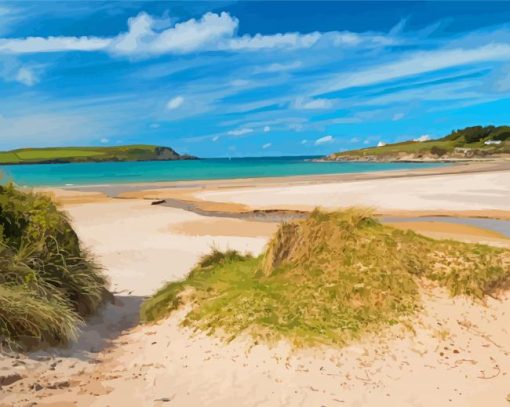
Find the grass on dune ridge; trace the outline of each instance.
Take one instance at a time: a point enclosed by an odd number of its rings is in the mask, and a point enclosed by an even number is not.
[[[86,252],[81,249],[78,238],[64,214],[58,210],[49,198],[37,194],[20,192],[12,186],[0,186],[0,345],[12,348],[25,348],[64,344],[75,338],[84,318],[93,313],[108,294],[106,288],[106,280],[101,271]]]
[[[508,281],[510,274],[509,251],[488,246],[427,238],[410,231],[403,231],[379,223],[367,210],[351,209],[346,211],[329,213],[316,210],[305,220],[282,224],[261,257],[243,256],[233,250],[223,253],[216,250],[202,259],[185,280],[168,284],[144,303],[141,313],[142,321],[152,321],[162,318],[184,304],[191,304],[191,309],[184,319],[184,324],[210,333],[221,332],[231,339],[245,331],[257,339],[276,340],[285,337],[297,345],[323,344],[342,345],[367,333],[405,320],[420,308],[419,289],[421,279],[428,279],[448,288],[451,294],[482,298]]]

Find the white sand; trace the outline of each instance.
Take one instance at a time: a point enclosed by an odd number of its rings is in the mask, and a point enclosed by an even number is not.
[[[112,291],[119,293],[130,293],[134,295],[149,295],[161,287],[164,282],[183,278],[197,261],[200,256],[207,253],[214,247],[221,249],[231,248],[243,252],[260,253],[266,240],[260,237],[212,236],[203,235],[189,236],[173,231],[173,225],[200,220],[209,221],[209,219],[183,210],[158,206],[151,206],[149,201],[137,200],[118,200],[111,203],[95,203],[84,205],[73,205],[66,208],[81,239],[107,270],[112,282]]]
[[[367,181],[352,181],[299,186],[231,189],[224,191],[208,191],[195,194],[199,198],[207,201],[240,203],[255,208],[312,207],[334,208],[361,205],[381,209],[418,210],[510,210],[510,171],[488,173],[441,175],[387,179],[378,179]]]
[[[180,210],[150,205],[148,201],[116,201],[67,206],[81,240],[97,255],[111,279],[113,290],[118,293],[116,302],[90,321],[78,343],[66,350],[53,350],[35,355],[52,358],[45,362],[23,357],[19,361],[0,357],[0,372],[17,371],[25,378],[0,391],[0,406],[25,406],[37,401],[37,406],[266,406],[475,406],[508,407],[506,397],[510,390],[510,295],[498,300],[489,297],[485,306],[461,298],[451,299],[440,289],[430,289],[424,296],[424,313],[414,321],[415,334],[396,328],[343,349],[320,349],[291,352],[285,343],[273,348],[262,345],[252,346],[245,337],[228,344],[200,333],[194,334],[179,326],[180,313],[156,325],[137,326],[137,311],[143,296],[151,293],[167,281],[183,277],[200,256],[213,245],[260,253],[267,237],[232,236],[232,228],[227,226],[228,236],[219,236],[217,223],[210,237],[202,232],[194,236],[180,232],[179,225],[195,226],[203,217]],[[340,183],[300,187],[248,189],[201,193],[202,198],[268,207],[281,205],[342,206],[361,204],[402,209],[442,208],[451,209],[510,209],[510,173],[463,175]],[[43,387],[39,391],[31,387],[36,383]]]

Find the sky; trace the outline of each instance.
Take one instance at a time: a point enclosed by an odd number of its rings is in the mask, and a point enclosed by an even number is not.
[[[317,155],[405,140],[423,140],[444,136],[452,130],[474,125],[510,124],[510,2],[386,2],[298,1],[148,2],[64,1],[0,1],[0,150],[28,147],[139,144],[158,144],[201,157],[305,155]]]

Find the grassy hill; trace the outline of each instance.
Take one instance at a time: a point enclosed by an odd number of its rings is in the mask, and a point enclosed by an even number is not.
[[[281,225],[261,257],[243,256],[233,251],[223,253],[216,251],[204,257],[184,281],[169,283],[142,305],[141,320],[150,321],[161,319],[183,305],[189,309],[183,324],[212,333],[217,332],[228,335],[230,339],[247,332],[257,339],[277,340],[285,337],[298,345],[321,344],[342,345],[367,333],[401,322],[409,322],[408,317],[420,309],[420,288],[424,281],[446,287],[452,295],[464,295],[481,298],[510,282],[510,251],[481,245],[430,239],[410,231],[403,231],[380,223],[364,210],[352,209],[347,211],[328,213],[315,210],[307,219]]]
[[[487,158],[510,155],[510,126],[485,126],[476,126],[454,131],[441,139],[422,141],[409,141],[362,149],[331,154],[325,160],[350,161],[391,161],[424,160],[473,159]]]
[[[0,152],[0,164],[29,164],[52,163],[93,162],[122,161],[146,161],[169,160],[178,160],[195,159],[195,157],[179,154],[169,147],[163,147],[151,145],[127,145],[125,146],[103,147],[66,147],[44,148],[27,148],[8,151]]]

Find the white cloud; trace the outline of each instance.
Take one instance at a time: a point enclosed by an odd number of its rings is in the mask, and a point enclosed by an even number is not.
[[[311,110],[327,109],[333,106],[332,101],[327,99],[312,99],[298,98],[294,103],[294,107],[298,109]]]
[[[265,126],[263,129],[263,130],[265,133],[270,132],[271,128],[270,126]]]
[[[386,145],[386,143],[382,141],[379,141],[377,145],[377,147],[382,147]]]
[[[304,145],[305,144],[307,144],[308,140],[304,139],[303,140],[302,139],[300,143]]]
[[[49,37],[29,37],[21,39],[0,39],[0,53],[20,54],[31,53],[59,52],[70,51],[93,51],[104,50],[112,40],[94,37]]]
[[[492,43],[477,48],[467,49],[446,49],[431,51],[421,51],[407,56],[399,61],[381,65],[377,67],[346,74],[338,75],[335,79],[328,81],[316,92],[317,94],[345,89],[360,86],[365,86],[405,77],[468,64],[493,61],[505,61],[510,60],[510,45],[503,43]]]
[[[288,127],[290,130],[299,131],[303,130],[304,126],[303,124],[297,122],[295,123],[290,123],[288,126]]]
[[[252,83],[248,80],[242,79],[235,79],[230,82],[230,85],[236,87],[244,87],[249,85]]]
[[[251,128],[241,128],[237,129],[229,131],[228,132],[227,134],[231,136],[236,136],[234,137],[245,135],[253,132],[254,130]]]
[[[315,32],[309,34],[291,33],[268,35],[257,34],[253,36],[246,35],[239,38],[232,38],[228,43],[224,45],[224,49],[237,50],[253,50],[279,48],[308,48],[312,46],[320,39],[321,33]]]
[[[331,135],[327,135],[327,136],[322,137],[316,140],[315,141],[315,145],[320,145],[330,143],[334,141],[334,139]]]
[[[184,98],[181,96],[176,96],[168,101],[166,105],[167,110],[174,110],[182,106],[184,102]]]
[[[160,128],[160,124],[158,123],[151,123],[149,126],[150,128],[155,129]]]
[[[423,135],[419,137],[413,140],[413,141],[422,142],[428,141],[431,140],[431,136],[429,135]]]
[[[4,1],[0,6],[0,34],[7,33],[9,32],[12,24],[23,18],[24,14],[21,12],[21,8],[15,7],[11,7],[15,5],[11,2],[8,7]]]
[[[272,143],[267,143],[263,145],[262,144],[262,149],[267,149],[271,147],[272,145]]]
[[[110,140],[107,138],[101,138],[100,141],[103,145],[104,144],[109,143]]]
[[[238,20],[224,11],[220,14],[206,13],[199,19],[192,19],[179,23],[174,26],[161,31],[156,30],[155,24],[157,20],[143,12],[128,20],[128,32],[120,35],[111,42],[110,50],[114,53],[127,55],[138,54],[146,54],[185,53],[200,50],[217,48],[219,43],[231,38],[238,26]]]
[[[296,62],[286,63],[273,63],[266,66],[262,66],[254,68],[254,73],[269,73],[282,72],[296,69],[302,66],[302,65],[301,61],[294,61]]]
[[[38,79],[35,74],[30,68],[23,67],[18,70],[18,71],[15,78],[16,80],[17,81],[25,85],[30,86],[35,85],[38,81]]]
[[[219,136],[215,136],[210,139],[214,142],[218,141],[220,137]]]
[[[0,79],[1,79],[7,82],[18,82],[26,86],[32,86],[39,82],[39,78],[38,74],[41,70],[42,67],[39,65],[27,66],[21,65],[17,59],[11,57],[7,57],[0,61]]]
[[[347,32],[305,33],[293,32],[268,35],[259,34],[238,36],[239,20],[226,12],[217,13],[209,12],[197,19],[191,19],[171,25],[167,19],[159,19],[144,12],[128,19],[128,30],[113,37],[75,36],[62,36],[11,38],[0,39],[0,53],[10,53],[14,54],[52,52],[81,51],[102,51],[117,55],[136,57],[143,57],[166,54],[180,54],[201,51],[247,51],[309,48],[321,43],[339,47],[368,46],[393,44],[395,40],[384,35],[360,34]],[[272,64],[265,68],[267,73],[298,68],[300,61],[287,64]]]
[[[392,117],[392,121],[396,121],[400,120],[405,117],[405,114],[403,113],[395,113]]]

